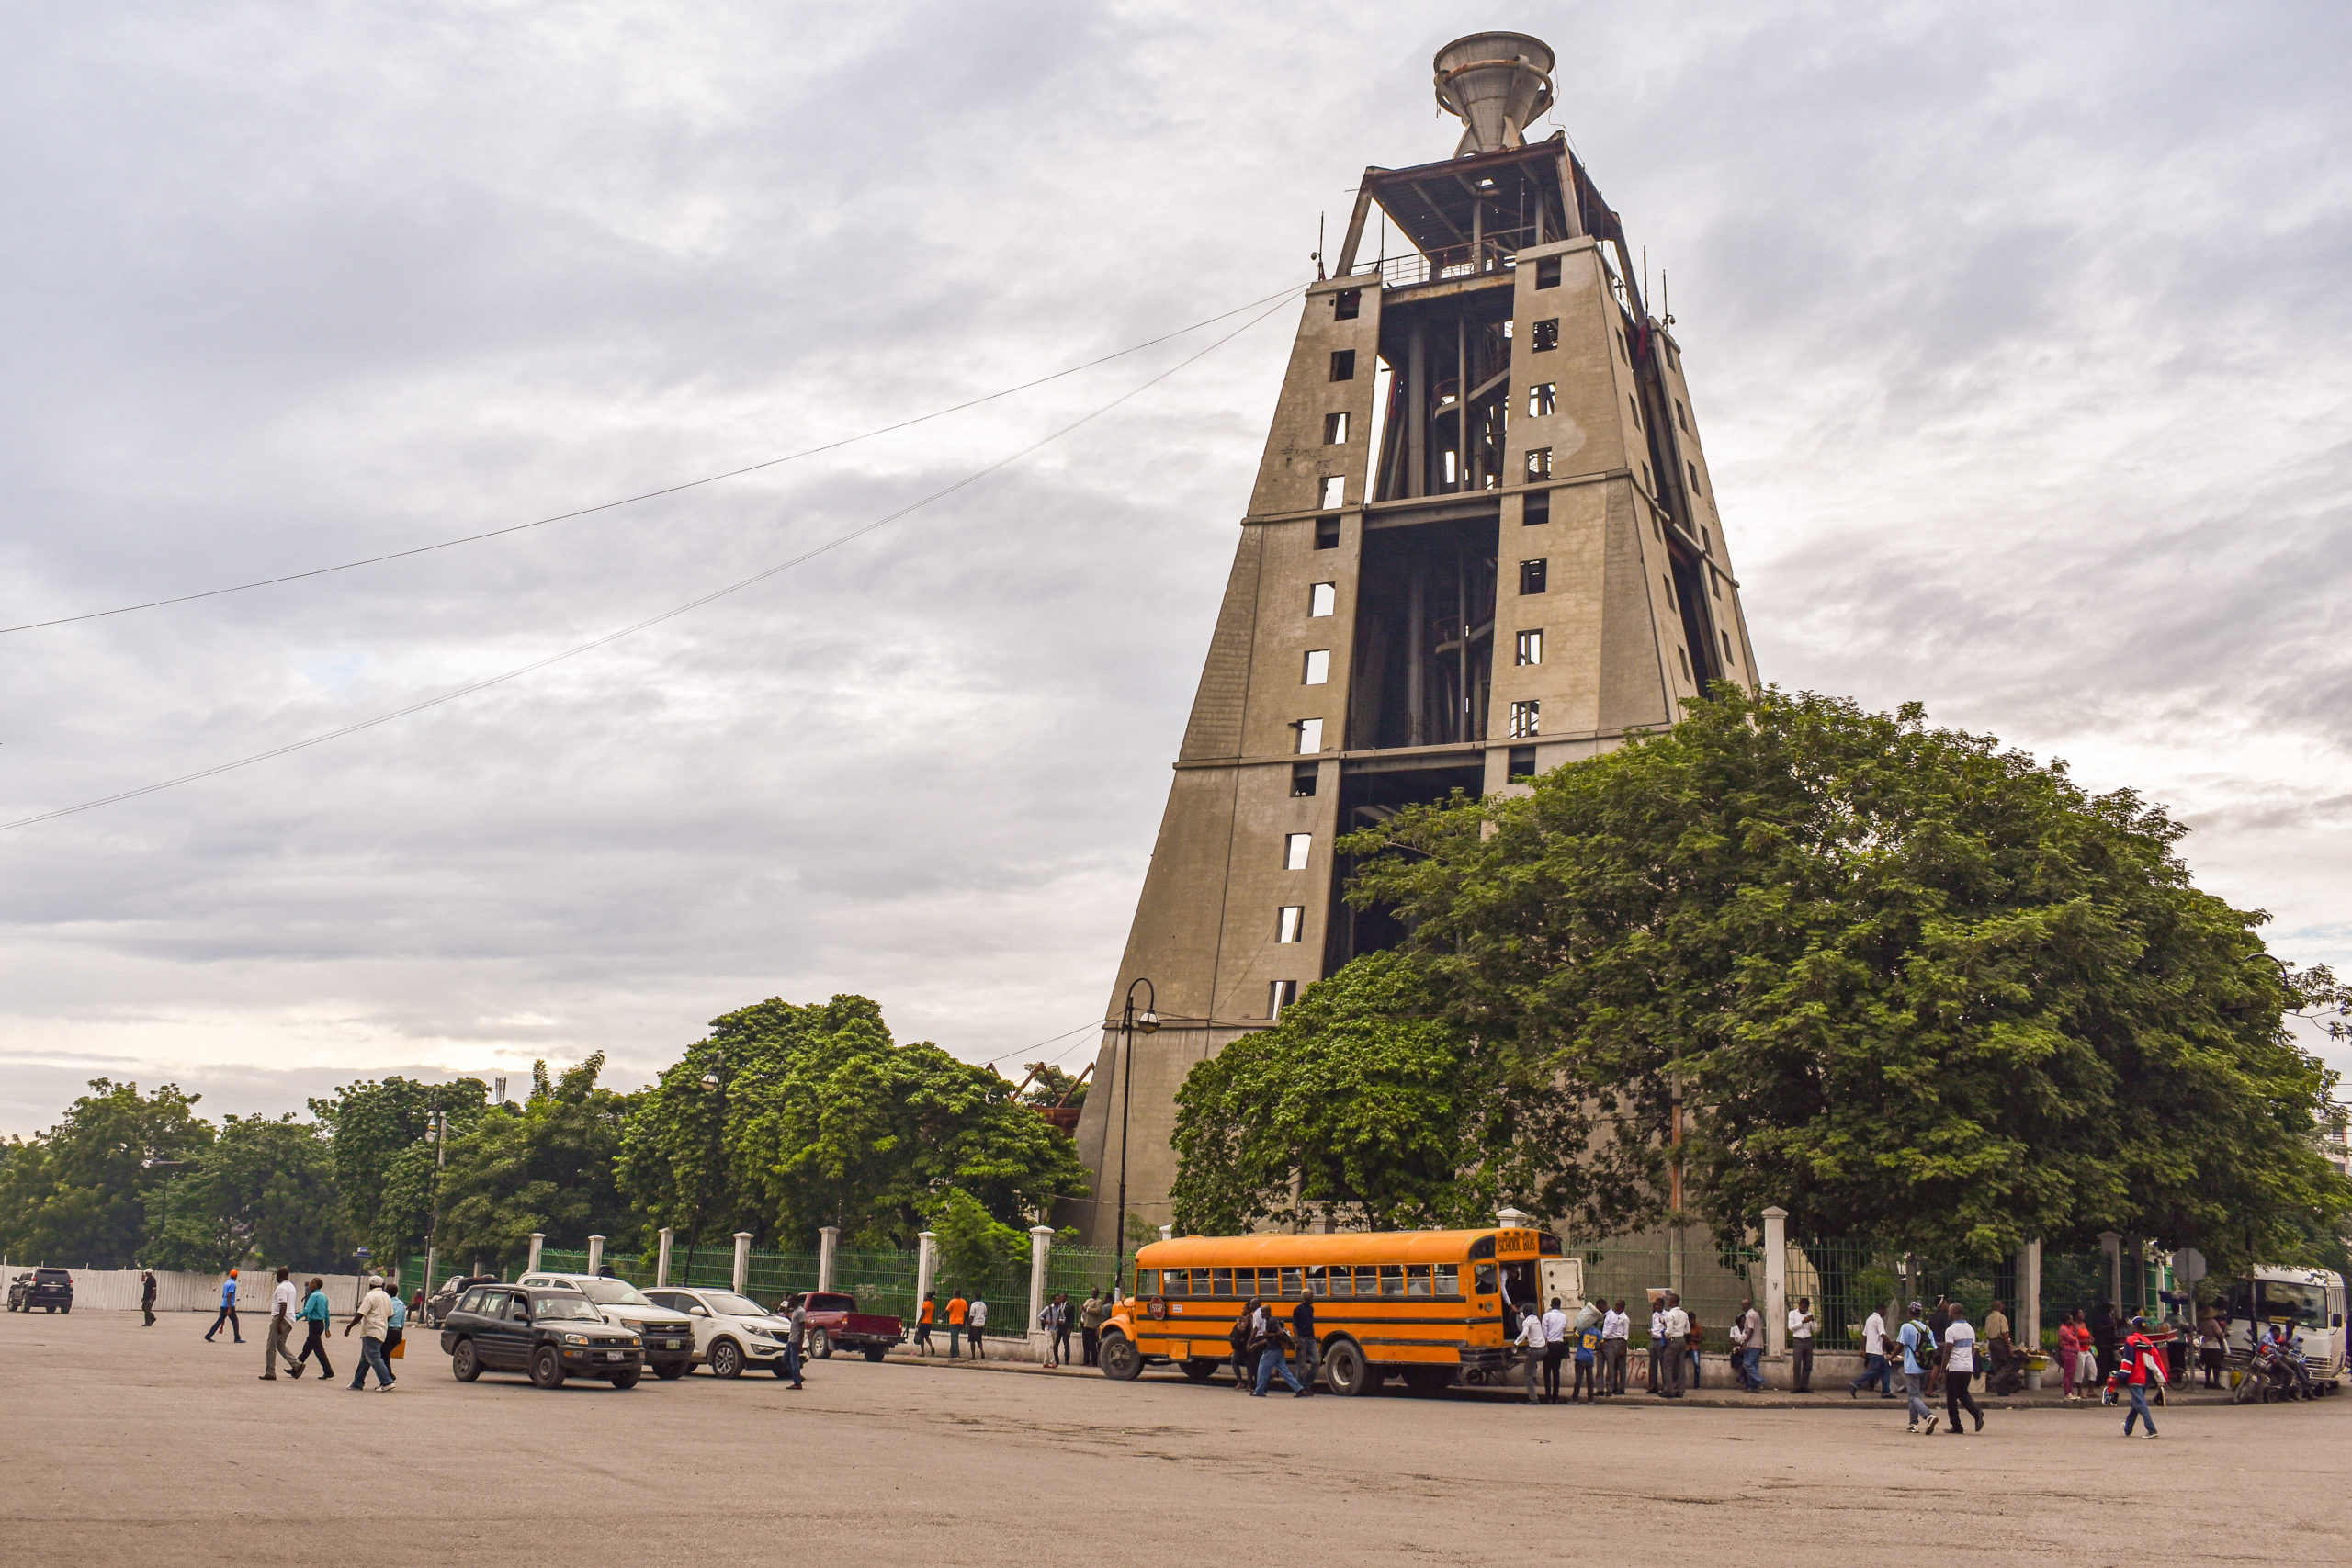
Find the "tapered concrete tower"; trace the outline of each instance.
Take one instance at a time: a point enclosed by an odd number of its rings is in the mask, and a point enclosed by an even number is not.
[[[1097,1245],[1114,1246],[1123,1175],[1128,1211],[1156,1226],[1169,1221],[1174,1094],[1188,1070],[1244,1032],[1268,1026],[1306,985],[1403,936],[1393,918],[1348,908],[1333,839],[1417,802],[1524,789],[1516,781],[1674,722],[1678,702],[1718,679],[1753,685],[1753,659],[1678,343],[1646,310],[1621,223],[1560,135],[1530,144],[1524,128],[1553,105],[1552,51],[1522,34],[1487,33],[1460,39],[1436,55],[1436,96],[1465,126],[1454,157],[1413,168],[1367,168],[1330,276],[1309,289],[1119,976],[1078,1139],[1097,1194],[1063,1213]],[[1122,1050],[1121,1006],[1137,977],[1150,980],[1162,1026]],[[1362,259],[1375,203],[1396,254]]]

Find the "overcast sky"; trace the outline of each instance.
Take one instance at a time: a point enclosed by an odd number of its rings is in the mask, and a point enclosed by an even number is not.
[[[2352,961],[2352,660],[2345,648],[2352,278],[2352,8],[2323,4],[1383,6],[737,5],[14,6],[0,69],[0,276],[10,322],[0,374],[0,625],[194,592],[526,521],[832,441],[1091,359],[1306,280],[1320,213],[1341,225],[1360,170],[1442,158],[1457,135],[1430,105],[1429,56],[1458,32],[1515,26],[1556,46],[1563,123],[1670,294],[1763,674],[1984,731],[2173,807],[2202,886],[2273,916],[2274,948],[2298,961]],[[599,652],[322,748],[0,837],[0,1132],[45,1127],[90,1076],[180,1081],[215,1111],[298,1109],[305,1094],[388,1069],[514,1073],[604,1050],[625,1085],[657,1072],[717,1014],[766,997],[874,996],[898,1032],[976,1059],[1082,1058],[1104,1004],[1297,314],[1289,306],[1040,453],[832,553]],[[1247,316],[978,410],[684,494],[361,571],[0,638],[0,820],[74,804],[288,743],[531,661],[776,564],[1006,457],[1174,365]]]

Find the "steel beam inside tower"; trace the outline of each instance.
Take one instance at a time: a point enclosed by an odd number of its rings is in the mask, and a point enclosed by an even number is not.
[[[1621,224],[1564,140],[1525,142],[1521,127],[1550,103],[1552,52],[1536,39],[1499,32],[1464,39],[1437,56],[1437,95],[1466,125],[1456,157],[1414,168],[1367,170],[1331,276],[1310,287],[1107,1017],[1137,976],[1154,982],[1162,1028],[1136,1037],[1130,1065],[1115,1023],[1106,1032],[1077,1134],[1096,1193],[1058,1214],[1098,1246],[1117,1245],[1116,1193],[1124,1173],[1128,1213],[1168,1224],[1175,1093],[1186,1072],[1243,1033],[1267,1027],[1303,987],[1404,936],[1393,918],[1348,908],[1334,839],[1414,802],[1524,790],[1521,779],[1673,722],[1679,702],[1716,679],[1754,686],[1754,660],[1677,341],[1646,310]],[[1375,202],[1412,251],[1360,260]]]

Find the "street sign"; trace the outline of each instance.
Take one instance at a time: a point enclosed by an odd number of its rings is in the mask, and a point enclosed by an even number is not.
[[[2192,1287],[2208,1273],[2206,1259],[2199,1249],[2183,1247],[2173,1254],[2173,1267],[2175,1274],[2184,1287]]]

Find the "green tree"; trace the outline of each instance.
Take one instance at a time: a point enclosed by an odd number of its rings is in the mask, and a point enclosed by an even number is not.
[[[433,1084],[391,1074],[379,1081],[361,1080],[343,1087],[331,1098],[308,1101],[312,1116],[327,1129],[332,1151],[332,1176],[342,1203],[342,1228],[354,1245],[368,1245],[379,1258],[398,1258],[422,1247],[430,1224],[435,1152],[426,1134],[436,1106],[447,1118],[453,1141],[477,1126],[488,1106],[488,1088],[481,1079],[466,1078]]]
[[[958,1187],[1001,1221],[1023,1220],[1058,1195],[1083,1193],[1086,1181],[1070,1139],[1012,1097],[1012,1085],[987,1069],[967,1066],[929,1043],[900,1046],[892,1040],[877,1005],[865,998],[841,996],[804,1007],[772,999],[725,1016],[643,1095],[624,1140],[622,1183],[650,1225],[672,1225],[687,1240],[714,1246],[737,1230],[751,1233],[764,1245],[810,1246],[820,1226],[839,1225],[853,1244],[910,1246],[939,1191]]]
[[[444,1258],[514,1260],[525,1253],[535,1231],[558,1247],[584,1247],[587,1235],[627,1236],[637,1223],[616,1181],[616,1162],[631,1098],[598,1086],[604,1057],[597,1053],[551,1081],[545,1062],[534,1063],[532,1093],[526,1104],[485,1111],[462,1134],[453,1131],[441,1182],[443,1215],[439,1246]]]
[[[2306,1250],[2301,1219],[2341,1220],[2348,1190],[2319,1156],[2315,1129],[2333,1078],[2281,1026],[2284,1010],[2338,999],[2332,976],[2282,971],[2256,934],[2264,919],[2198,891],[2173,849],[2184,829],[2129,790],[2098,795],[1988,738],[1928,728],[1917,705],[1883,716],[1834,698],[1720,690],[1671,729],[1540,777],[1528,796],[1414,809],[1340,846],[1370,861],[1348,896],[1394,908],[1413,931],[1407,953],[1452,1021],[1480,1038],[1509,1039],[1587,1095],[1606,1133],[1555,1157],[1646,1179],[1655,1213],[1669,1095],[1679,1085],[1690,1115],[1685,1150],[1698,1213],[1728,1237],[1778,1202],[1795,1234],[1869,1235],[1933,1252],[1993,1254],[2032,1235],[2074,1246],[2108,1228],[2202,1247],[2217,1266]]]
[[[936,1237],[943,1281],[951,1291],[984,1292],[1004,1281],[1026,1278],[1032,1240],[1026,1232],[999,1222],[978,1199],[957,1188],[949,1188],[931,1210],[930,1222]]]
[[[189,1168],[163,1184],[147,1203],[152,1232],[142,1262],[158,1267],[215,1272],[253,1262],[324,1270],[343,1261],[330,1148],[322,1128],[287,1114],[279,1118],[225,1116],[216,1140],[193,1157]]]
[[[14,1142],[0,1170],[0,1250],[16,1258],[46,1259],[66,1266],[124,1268],[139,1262],[148,1230],[148,1204],[157,1187],[211,1143],[213,1128],[193,1111],[198,1099],[168,1084],[143,1097],[135,1084],[91,1079],[92,1093],[77,1099],[59,1123],[28,1142]]]

